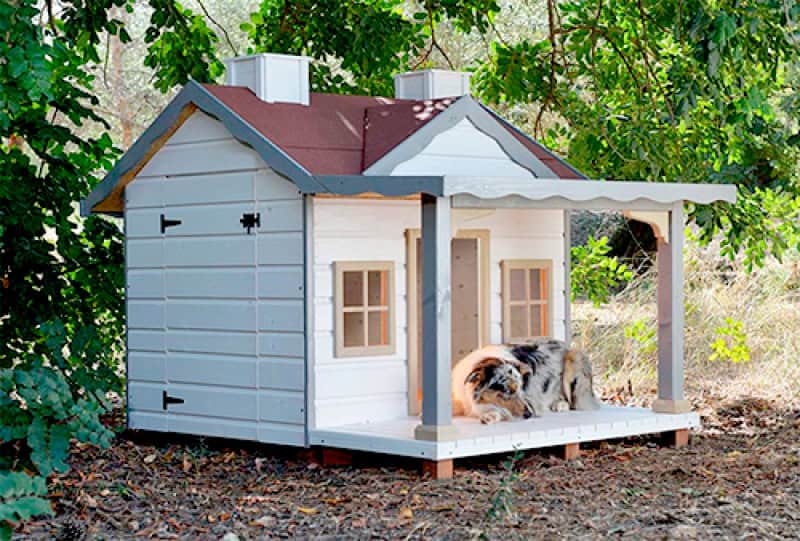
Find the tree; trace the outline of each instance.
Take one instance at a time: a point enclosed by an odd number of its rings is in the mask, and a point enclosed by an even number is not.
[[[124,0],[108,2],[62,2],[57,13],[55,4],[24,0],[0,3],[0,108],[0,450],[0,538],[10,535],[10,524],[49,510],[46,500],[41,499],[44,481],[23,471],[43,477],[64,468],[71,438],[106,445],[112,435],[100,421],[100,415],[109,410],[108,392],[123,392],[119,366],[124,318],[122,300],[122,247],[117,224],[96,216],[82,221],[75,215],[76,203],[97,181],[97,174],[110,168],[119,151],[113,147],[106,122],[97,112],[90,65],[100,62],[97,49],[102,36],[116,36],[123,44],[130,39],[121,21],[110,16],[114,7],[133,8]],[[192,78],[209,81],[221,66],[214,56],[215,37],[203,20],[172,1],[151,0],[152,17],[144,39],[149,45],[145,62],[156,71],[156,84],[164,90]]]
[[[691,207],[689,215],[701,227],[701,241],[722,234],[722,251],[731,257],[742,252],[748,265],[758,264],[768,255],[781,256],[788,248],[800,248],[800,204],[797,163],[800,134],[794,121],[797,111],[797,23],[800,6],[780,1],[635,0],[627,3],[596,0],[546,1],[548,20],[545,34],[539,39],[495,40],[490,59],[478,68],[478,88],[487,99],[512,103],[539,103],[539,112],[533,130],[550,144],[563,146],[573,164],[593,177],[661,181],[733,183],[739,184],[739,203]],[[563,119],[558,125],[545,130],[540,120],[547,110]]]

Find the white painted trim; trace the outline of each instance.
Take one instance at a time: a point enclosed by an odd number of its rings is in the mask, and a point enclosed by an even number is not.
[[[605,406],[599,410],[591,411],[547,412],[544,417],[514,422],[502,422],[490,425],[481,425],[477,419],[459,417],[454,419],[452,425],[458,432],[456,439],[449,441],[434,441],[414,439],[414,431],[419,422],[417,416],[388,421],[341,426],[311,431],[311,444],[435,460],[443,460],[592,441],[604,440],[684,429],[694,429],[700,426],[699,414],[693,412],[678,414],[660,414],[644,408]]]
[[[514,206],[503,202],[500,198],[517,196],[525,200],[543,202],[564,201],[562,208],[584,208],[584,204],[600,201],[606,202],[614,208],[630,208],[634,202],[638,208],[640,202],[650,203],[651,207],[645,210],[664,210],[677,202],[685,201],[706,204],[716,201],[736,202],[736,185],[659,183],[630,181],[565,180],[540,178],[533,181],[524,178],[444,176],[443,191],[445,196],[460,196],[453,205],[479,208],[495,206]],[[465,196],[479,199],[474,205],[469,205],[470,199]],[[518,201],[516,206],[524,206],[523,202]]]

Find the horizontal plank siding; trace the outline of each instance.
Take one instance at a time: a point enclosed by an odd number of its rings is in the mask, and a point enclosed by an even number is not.
[[[258,265],[302,265],[304,249],[302,233],[297,232],[283,233],[265,233],[259,232],[258,239]]]
[[[181,354],[171,352],[166,363],[166,372],[169,381],[173,383],[193,383],[207,385],[238,387],[255,389],[257,385],[257,360],[253,358],[224,357],[220,355],[196,354]]]
[[[198,330],[171,330],[165,340],[167,349],[172,352],[186,352],[251,356],[255,356],[258,350],[256,333],[250,332],[237,332]]]
[[[164,248],[162,239],[146,239],[146,240],[131,238],[126,241],[126,256],[128,269],[149,268],[161,268],[164,263]]]
[[[261,300],[258,307],[259,311],[259,331],[282,331],[303,333],[304,324],[304,308],[301,300]]]
[[[241,172],[178,176],[172,176],[165,182],[163,191],[164,203],[168,206],[177,206],[210,203],[219,204],[237,202],[251,202],[253,197],[253,178],[257,173],[250,171]],[[224,190],[219,189],[221,185],[225,187]]]
[[[127,324],[130,329],[147,329],[160,330],[164,328],[164,305],[163,301],[155,300],[150,300],[144,301],[132,299],[128,301],[128,309]]]
[[[232,237],[165,238],[164,257],[167,267],[234,266],[254,265],[255,261],[255,244],[251,238],[246,235]]]
[[[170,298],[192,298],[229,299],[253,299],[256,295],[256,275],[251,268],[223,268],[219,269],[211,268],[198,269],[186,268],[168,269],[165,274],[166,288],[166,296]]]
[[[173,432],[205,436],[257,441],[259,436],[259,423],[255,421],[247,421],[216,417],[200,416],[171,413],[169,417],[169,431]]]
[[[286,357],[303,358],[305,353],[305,343],[303,334],[299,332],[289,333],[277,333],[262,331],[259,334],[259,355],[263,357]]]
[[[267,268],[263,267],[258,270],[258,296],[263,298],[286,299],[303,299],[304,295],[304,276],[302,266],[291,266],[293,267]]]
[[[231,138],[217,141],[206,141],[177,145],[165,145],[147,164],[140,172],[140,176],[190,175],[195,174],[222,173],[239,170],[255,170],[264,166],[258,154]]]
[[[148,382],[130,381],[128,384],[128,394],[127,399],[128,408],[133,411],[145,411],[163,414],[164,412],[162,405],[162,393],[165,388],[164,383]]]
[[[304,391],[304,374],[303,361],[300,359],[261,358],[258,362],[258,386],[262,389],[269,389],[299,391]]]
[[[166,382],[166,354],[162,352],[128,351],[128,378],[135,381],[145,382],[162,383]]]
[[[134,329],[129,328],[127,334],[128,335],[127,346],[129,351],[160,352],[165,351],[165,336],[166,334],[164,330],[153,331]]]
[[[407,351],[406,230],[420,228],[420,210],[418,201],[357,200],[353,199],[314,199],[314,411],[315,429],[352,423],[376,423],[407,416]],[[337,358],[334,354],[335,315],[334,311],[333,262],[348,261],[391,261],[395,263],[395,288],[397,349],[395,355]],[[473,229],[488,230],[490,235],[490,287],[489,328],[491,342],[502,342],[502,310],[500,262],[504,259],[536,258],[552,260],[553,269],[561,269],[563,264],[562,213],[556,210],[492,210],[454,209],[452,213],[452,230]],[[560,337],[563,332],[563,303],[559,293],[563,287],[563,276],[555,271],[552,285],[554,308],[553,334]]]
[[[305,417],[304,409],[305,407],[305,400],[302,392],[273,391],[274,390],[259,390],[259,420],[300,425],[304,423]]]
[[[210,417],[218,417],[230,419],[257,420],[257,390],[237,389],[218,386],[207,386],[195,383],[187,384],[169,382],[169,395],[183,399],[185,403],[169,405],[169,412],[179,413]]]
[[[183,124],[126,189],[129,422],[130,427],[298,445],[305,444],[305,403],[303,241],[302,198],[294,185],[268,168],[250,148],[241,144],[216,120],[198,111]],[[248,232],[240,223],[244,213],[260,213],[260,226]],[[163,392],[183,401],[163,407]],[[179,222],[162,230],[162,219]]]
[[[143,270],[129,269],[127,275],[127,299],[155,299],[162,300],[164,296],[164,275],[162,269],[149,269]]]
[[[256,304],[252,301],[241,301],[227,300],[223,301],[169,300],[166,306],[166,324],[171,329],[200,329],[231,331],[256,331]]]

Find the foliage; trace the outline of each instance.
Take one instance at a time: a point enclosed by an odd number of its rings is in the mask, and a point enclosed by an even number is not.
[[[291,3],[278,0],[264,0],[248,22],[241,25],[253,44],[251,51],[309,55],[319,61],[312,64],[312,86],[319,91],[350,93],[358,92],[374,95],[393,95],[392,74],[422,65],[435,49],[447,59],[447,54],[436,38],[436,26],[446,17],[465,33],[475,29],[480,32],[487,32],[492,17],[500,8],[495,0],[431,0],[422,2],[408,14],[408,3],[401,0],[303,0]]]
[[[97,108],[90,65],[101,60],[98,48],[103,39],[115,34],[123,42],[131,40],[122,24],[111,16],[114,8],[134,8],[127,0],[104,2],[60,2],[57,15],[52,4],[21,0],[0,3],[0,106],[0,451],[0,520],[5,526],[50,511],[45,500],[38,499],[46,492],[44,478],[54,471],[64,471],[71,439],[107,446],[112,434],[101,424],[100,415],[109,410],[108,393],[122,393],[123,386],[118,364],[122,349],[123,307],[122,245],[118,225],[98,217],[82,220],[76,216],[76,203],[97,182],[97,173],[109,169],[119,153],[105,131],[108,127]],[[155,70],[157,85],[164,90],[191,78],[211,80],[218,64],[213,57],[213,38],[204,21],[172,1],[150,0],[152,16],[145,40],[150,44],[147,65]]]
[[[611,249],[606,236],[596,239],[590,235],[585,245],[571,247],[571,256],[572,266],[571,273],[572,295],[573,300],[579,296],[584,296],[596,305],[606,302],[613,288],[631,279],[633,274],[626,265],[619,262],[618,258],[607,256]]]
[[[548,21],[544,34],[524,34],[516,40],[495,40],[489,61],[478,67],[477,85],[484,98],[516,104],[539,103],[539,111],[534,123],[537,134],[550,141],[562,141],[572,163],[590,176],[634,180],[731,183],[739,184],[739,203],[692,207],[689,213],[701,228],[701,239],[707,242],[720,233],[723,237],[723,249],[729,256],[742,251],[750,264],[761,264],[768,254],[778,256],[798,246],[800,201],[797,170],[799,133],[794,122],[799,102],[786,96],[796,96],[797,23],[800,5],[778,1],[641,0],[634,2],[611,2],[603,0],[546,1]],[[543,113],[552,111],[559,120],[546,127]]]
[[[519,480],[520,476],[516,469],[517,464],[524,456],[524,450],[518,449],[504,462],[503,469],[504,467],[503,475],[498,487],[492,496],[491,505],[487,513],[488,519],[497,520],[502,517],[511,518],[514,516],[513,506],[514,494],[514,485]]]
[[[49,502],[46,498],[47,490],[45,479],[41,477],[34,477],[22,472],[5,472],[0,469],[0,539],[5,540],[11,538],[11,527],[20,522],[36,516],[53,514]]]
[[[716,340],[713,341],[710,346],[713,352],[709,357],[709,361],[722,360],[736,363],[745,362],[750,360],[750,349],[747,344],[747,337],[743,328],[743,323],[730,317],[726,317],[724,325],[718,326],[715,330]]]
[[[639,318],[624,327],[624,336],[635,343],[640,356],[648,358],[657,352],[657,331],[651,320],[644,318]]]

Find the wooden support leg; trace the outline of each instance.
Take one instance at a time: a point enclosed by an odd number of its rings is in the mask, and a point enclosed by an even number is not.
[[[687,446],[689,442],[689,429],[679,429],[672,431],[666,432],[662,434],[664,445],[672,447],[679,448]]]
[[[443,460],[439,461],[427,460],[422,460],[422,471],[423,475],[429,475],[432,479],[437,480],[452,479],[453,475],[453,460]]]
[[[324,467],[339,466],[347,466],[352,465],[353,457],[351,452],[345,450],[330,448],[322,448],[322,464]]]
[[[580,457],[580,447],[579,443],[571,443],[563,445],[562,456],[564,460],[574,460]]]

